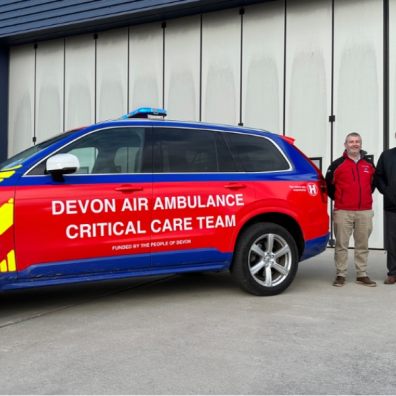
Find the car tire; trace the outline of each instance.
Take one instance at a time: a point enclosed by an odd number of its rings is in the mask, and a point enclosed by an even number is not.
[[[298,252],[296,242],[290,233],[283,227],[274,223],[259,223],[251,226],[242,233],[239,238],[236,247],[231,271],[234,278],[244,290],[252,294],[262,296],[275,295],[280,293],[286,289],[292,282],[296,274],[298,266]]]

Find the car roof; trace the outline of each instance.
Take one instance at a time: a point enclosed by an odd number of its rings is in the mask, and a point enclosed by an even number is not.
[[[217,123],[213,123],[198,121],[189,121],[153,119],[117,119],[113,120],[109,120],[90,125],[79,130],[86,130],[123,126],[146,126],[167,127],[193,129],[202,129],[219,131],[252,134],[264,136],[280,136],[278,134],[261,129]]]

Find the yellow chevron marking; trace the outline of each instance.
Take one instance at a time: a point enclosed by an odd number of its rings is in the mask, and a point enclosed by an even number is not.
[[[0,273],[8,272],[7,271],[7,265],[6,260],[2,260],[0,263]]]
[[[8,252],[7,256],[7,260],[5,259],[0,262],[0,273],[9,272],[15,272],[16,270],[15,256],[15,252],[16,251],[12,250]]]
[[[11,177],[15,172],[14,170],[9,170],[11,171],[0,171],[0,182],[4,181],[4,179]]]
[[[15,170],[21,167],[22,167],[22,165],[18,165],[13,167],[5,169],[4,169],[0,171],[0,182],[1,182],[5,179],[11,177],[15,172]]]
[[[16,270],[15,256],[15,252],[16,251],[12,250],[7,254],[8,266],[8,271],[11,272],[15,272]]]
[[[13,211],[14,201],[12,197],[8,202],[0,206],[0,235],[1,235],[10,228],[13,224]]]

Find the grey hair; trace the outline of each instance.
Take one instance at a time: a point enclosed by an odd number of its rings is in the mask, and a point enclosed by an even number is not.
[[[361,135],[359,133],[355,132],[350,132],[352,133],[347,134],[345,138],[345,143],[346,143],[349,137],[356,137],[360,138],[361,142],[362,140]]]

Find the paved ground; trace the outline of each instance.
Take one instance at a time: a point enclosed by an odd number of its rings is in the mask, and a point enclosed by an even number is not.
[[[383,251],[371,251],[370,256],[370,275],[379,282],[378,287],[370,288],[354,284],[352,269],[349,283],[343,288],[331,287],[334,274],[331,249],[319,257],[301,263],[297,278],[287,292],[275,297],[254,297],[240,291],[227,274],[210,274],[159,278],[20,293],[0,297],[0,394],[396,394],[396,308],[396,287],[382,284],[385,274],[385,255]]]

